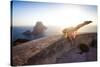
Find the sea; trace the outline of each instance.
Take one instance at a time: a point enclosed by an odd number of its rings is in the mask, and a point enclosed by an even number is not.
[[[30,40],[34,38],[34,36],[32,35],[28,35],[30,36],[26,35],[28,36],[24,35],[23,36],[23,32],[28,31],[26,30],[30,30],[31,32],[32,28],[33,27],[12,27],[11,29],[11,33],[12,41],[14,41],[18,39],[26,39]]]
[[[31,26],[28,27],[27,25],[27,27],[25,26],[18,27],[20,26],[16,27],[18,26],[14,27],[11,27],[11,35],[12,41],[16,41],[18,39],[22,39],[33,40],[39,38],[48,36],[57,34],[58,33],[57,30],[59,28],[55,27],[48,27],[46,31],[45,30],[44,35],[36,35],[38,36],[34,35],[24,35],[23,32],[28,31],[28,30],[32,32],[33,31],[33,27]]]

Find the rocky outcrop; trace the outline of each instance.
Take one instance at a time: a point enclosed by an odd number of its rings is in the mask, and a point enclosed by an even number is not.
[[[90,33],[92,34],[84,34],[78,35],[75,41],[75,43],[72,47],[68,39],[63,38],[61,35],[57,36],[51,36],[38,39],[30,41],[30,42],[25,43],[21,45],[16,46],[12,48],[12,64],[13,66],[20,65],[29,65],[33,64],[31,65],[42,64],[52,64],[57,63],[57,59],[60,58],[59,61],[63,60],[67,60],[68,63],[68,60],[72,60],[70,59],[63,59],[61,56],[64,54],[69,54],[68,52],[72,49],[76,47],[77,46],[79,45],[77,44],[83,43],[89,45],[94,38],[96,38],[97,35],[93,33],[94,34]],[[92,55],[87,56],[89,57]],[[91,53],[93,54],[92,51]],[[77,55],[76,57],[78,57]],[[94,59],[96,59],[95,57]]]
[[[38,21],[34,27],[33,26],[33,31],[28,30],[22,33],[24,35],[36,35],[34,36],[38,35],[40,36],[44,35],[44,31],[47,29],[46,25],[45,27],[41,21]]]
[[[46,28],[41,21],[38,21],[33,29],[32,34],[36,35],[43,34],[46,29]]]
[[[31,41],[20,45],[18,45],[14,47],[12,47],[12,64],[10,65],[24,65],[28,63],[28,59],[32,57],[33,56],[34,56],[39,53],[44,49],[45,49],[55,42],[61,38],[61,36],[49,36],[51,37],[46,37],[34,40]]]
[[[13,46],[15,46],[26,42],[30,40],[24,39],[18,39],[13,42]]]
[[[26,31],[22,33],[25,35],[31,35],[33,33],[29,30]]]

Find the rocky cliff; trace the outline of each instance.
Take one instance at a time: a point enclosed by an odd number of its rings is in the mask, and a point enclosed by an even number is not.
[[[77,47],[80,43],[83,43],[89,45],[93,39],[94,39],[98,36],[96,35],[98,34],[92,33],[88,34],[84,34],[78,35],[76,39],[75,38],[75,43],[72,47],[70,44],[69,40],[64,38],[63,36],[59,35],[55,36],[51,36],[43,38],[38,39],[31,41],[28,42],[14,47],[12,47],[12,64],[10,65],[29,65],[33,64],[31,65],[42,64],[52,64],[61,62],[63,63],[64,61],[62,60],[66,60],[66,62],[70,62],[72,59],[70,58],[69,60],[68,57],[71,56],[70,51]],[[63,54],[67,54],[67,59],[62,57],[65,55]],[[95,61],[96,59],[96,50],[95,52]],[[87,56],[89,57],[92,55]],[[75,60],[72,61],[75,62]],[[71,51],[74,52],[76,51]],[[82,59],[77,59],[80,60]],[[90,60],[92,61],[91,58]],[[77,55],[76,57],[78,57]],[[85,55],[84,57],[86,57]]]

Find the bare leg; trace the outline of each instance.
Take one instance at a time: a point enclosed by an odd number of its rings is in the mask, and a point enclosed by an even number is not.
[[[69,42],[71,43],[71,47],[72,47],[74,43],[73,44],[73,39],[69,37],[67,37]]]

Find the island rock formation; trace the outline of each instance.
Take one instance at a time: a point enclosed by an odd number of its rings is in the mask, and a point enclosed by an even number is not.
[[[35,35],[43,34],[46,29],[46,28],[41,21],[38,21],[35,26],[34,28],[33,26],[33,29],[32,34]]]
[[[40,35],[44,34],[44,31],[48,28],[44,25],[43,24],[41,21],[38,21],[34,27],[33,26],[33,31],[28,30],[24,32],[23,31],[23,35]]]

